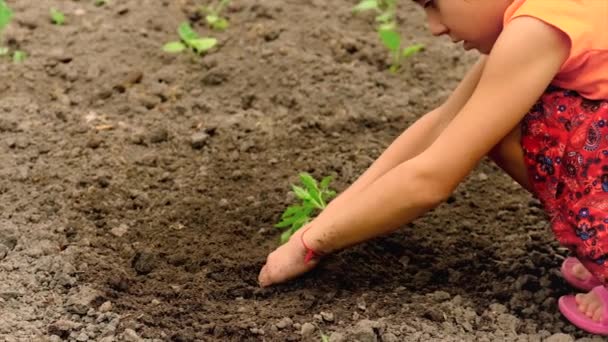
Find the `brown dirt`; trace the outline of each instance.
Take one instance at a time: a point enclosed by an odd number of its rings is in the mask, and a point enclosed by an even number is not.
[[[87,335],[92,341],[107,337],[126,338],[132,331],[143,338],[174,341],[279,341],[309,339],[320,341],[320,330],[336,341],[511,340],[569,339],[584,336],[560,317],[555,299],[571,290],[559,276],[558,267],[566,253],[553,240],[538,203],[489,162],[484,162],[442,207],[393,234],[329,257],[316,271],[288,284],[267,289],[257,287],[256,276],[267,254],[277,246],[279,231],[272,227],[293,197],[286,192],[302,170],[317,176],[335,175],[334,187],[341,190],[354,180],[404,128],[445,99],[476,57],[426,33],[422,12],[407,1],[401,5],[399,19],[406,41],[425,43],[426,50],[408,60],[396,76],[387,72],[387,55],[375,36],[372,16],[351,14],[355,0],[250,0],[234,1],[225,13],[232,26],[219,34],[205,28],[195,10],[203,1],[121,0],[96,8],[91,1],[47,1],[68,14],[68,24],[59,28],[48,23],[48,8],[32,0],[9,1],[17,15],[4,40],[31,55],[23,65],[0,61],[0,129],[2,133],[0,194],[3,221],[12,223],[20,244],[47,239],[57,244],[57,249],[47,253],[74,264],[74,282],[44,284],[61,299],[86,285],[100,292],[90,304],[94,312],[102,302],[110,301],[120,322],[114,331]],[[160,46],[176,38],[175,27],[188,17],[199,33],[217,36],[221,45],[205,57],[165,54]],[[63,329],[49,324],[63,317],[79,322],[79,316],[57,308],[30,336],[57,335],[75,341],[80,328]],[[19,268],[5,267],[2,272],[33,272],[30,262]],[[25,247],[12,250],[5,263],[28,251]],[[8,326],[6,336],[18,336]]]

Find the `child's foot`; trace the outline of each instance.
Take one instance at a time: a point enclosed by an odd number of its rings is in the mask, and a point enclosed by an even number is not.
[[[588,294],[568,295],[560,297],[558,301],[558,306],[563,315],[573,324],[582,329],[590,333],[608,336],[608,290],[602,285],[594,287]]]
[[[591,273],[581,264],[583,263],[578,262],[572,266],[572,274],[580,280],[584,281],[589,279],[591,277]]]
[[[579,311],[583,313],[588,317],[594,321],[599,322],[602,318],[603,308],[603,304],[599,296],[594,292],[585,293],[580,293],[575,296],[575,299],[578,306]]]
[[[569,284],[578,289],[585,291],[590,291],[594,288],[602,284],[597,278],[590,273],[576,257],[568,257],[563,261],[561,268],[561,272],[564,278]]]

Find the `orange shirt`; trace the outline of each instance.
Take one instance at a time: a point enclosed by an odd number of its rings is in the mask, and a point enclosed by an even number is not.
[[[590,99],[608,99],[608,0],[514,0],[505,13],[504,22],[505,27],[513,19],[520,16],[528,16],[536,18],[562,31],[570,38],[571,44],[570,54],[552,83],[553,85],[578,92],[583,96]]]

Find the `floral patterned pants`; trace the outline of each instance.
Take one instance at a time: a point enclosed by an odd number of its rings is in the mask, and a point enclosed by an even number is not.
[[[608,100],[599,101],[585,99],[576,92],[550,87],[522,121],[522,137],[521,142],[528,174],[534,194],[540,200],[551,219],[552,229],[560,243],[571,250],[591,273],[606,284],[608,280]]]

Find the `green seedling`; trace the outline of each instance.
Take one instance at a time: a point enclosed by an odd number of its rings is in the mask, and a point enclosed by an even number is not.
[[[8,6],[4,0],[0,0],[0,36],[4,29],[10,22],[12,18],[13,13],[9,6]],[[17,50],[13,52],[12,58],[14,63],[18,63],[23,61],[26,57],[25,52]],[[8,47],[0,46],[0,56],[4,56],[9,55],[10,51]]]
[[[394,73],[398,71],[404,58],[407,58],[415,54],[424,49],[424,45],[420,44],[414,44],[402,48],[402,42],[401,37],[397,30],[396,17],[396,10],[397,0],[363,0],[352,9],[355,13],[372,10],[376,12],[377,31],[380,39],[384,46],[390,51],[391,57],[391,65],[389,70]]]
[[[321,342],[329,342],[329,337],[325,334],[322,332],[321,333]]]
[[[10,22],[13,14],[11,10],[5,2],[4,0],[0,0],[0,36],[2,35],[1,34],[5,28]],[[7,47],[0,46],[0,55],[4,55],[8,54],[9,50]]]
[[[286,229],[281,235],[280,240],[281,244],[287,242],[292,235],[299,229],[310,221],[314,214],[321,211],[326,208],[328,201],[336,195],[335,191],[329,189],[329,183],[333,180],[331,176],[323,178],[320,183],[307,173],[299,173],[300,180],[304,187],[292,185],[292,189],[296,196],[302,202],[298,205],[293,205],[288,207],[283,213],[281,217],[281,221],[274,226],[281,229]]]
[[[214,6],[203,6],[200,11],[205,15],[205,19],[207,23],[212,29],[221,31],[227,29],[228,25],[229,25],[228,20],[220,15],[223,9],[229,4],[230,0],[221,0]]]
[[[361,0],[352,10],[356,13],[372,10],[376,12],[376,21],[382,25],[393,24],[395,23],[396,11],[397,0]]]
[[[14,63],[18,63],[22,62],[27,58],[27,54],[23,51],[18,50],[13,52],[13,61]]]
[[[109,1],[107,0],[95,0],[94,3],[95,6],[99,6],[97,7],[103,6],[109,3]]]
[[[50,13],[51,19],[53,24],[58,25],[63,25],[65,22],[65,14],[60,11],[54,8],[52,8],[50,9]]]
[[[392,63],[391,61],[390,71],[394,73],[398,71],[401,65],[403,58],[407,58],[424,49],[424,45],[420,44],[415,44],[401,49],[401,38],[398,32],[393,29],[380,29],[378,33],[381,40],[385,47],[390,51],[391,55]]]
[[[359,12],[371,10],[379,10],[379,1],[377,0],[362,0],[361,2],[354,7],[353,6],[353,11],[355,12]]]
[[[217,44],[217,40],[214,38],[200,37],[192,28],[188,22],[184,22],[179,25],[178,32],[181,41],[169,42],[163,46],[163,51],[171,53],[179,53],[189,49],[199,54],[203,54]]]

